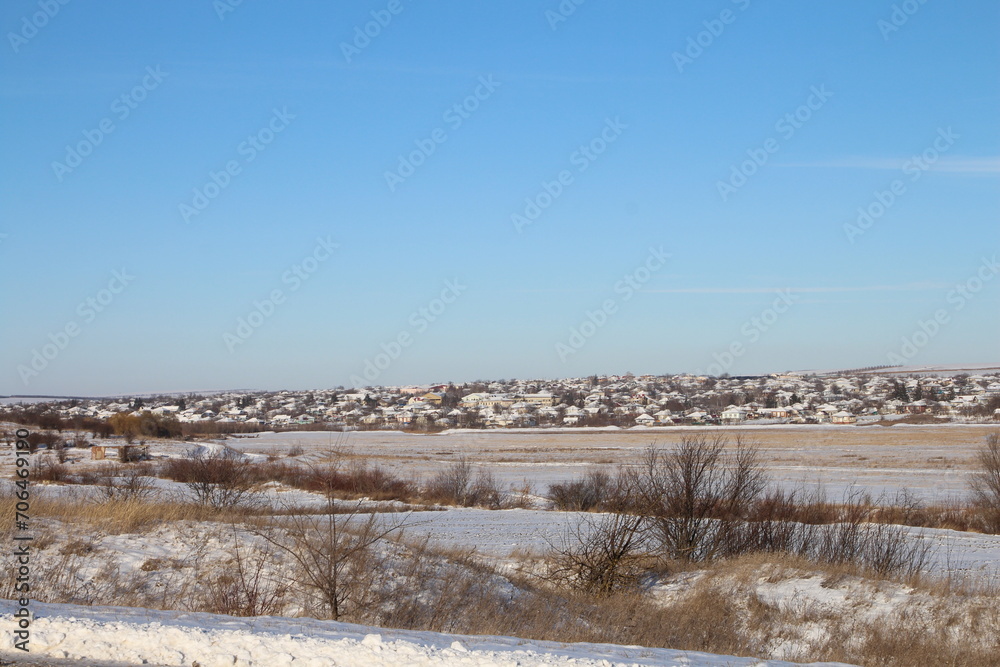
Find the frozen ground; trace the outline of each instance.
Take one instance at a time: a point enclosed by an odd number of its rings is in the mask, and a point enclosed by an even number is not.
[[[35,618],[31,628],[31,655],[86,661],[92,665],[99,661],[172,666],[227,667],[328,667],[393,667],[431,665],[442,667],[539,667],[545,665],[568,665],[590,667],[673,665],[686,667],[787,665],[792,664],[694,652],[594,644],[560,644],[505,637],[468,637],[425,632],[397,631],[325,621],[268,617],[244,619],[209,614],[164,612],[118,607],[85,607],[35,603]],[[7,618],[15,611],[12,603],[0,600],[0,609]],[[10,626],[3,630],[5,647],[13,645]],[[7,652],[5,658],[24,660],[24,655]]]
[[[412,513],[406,531],[410,536],[428,534],[432,541],[444,546],[476,549],[479,554],[503,560],[516,550],[547,551],[550,545],[559,545],[568,528],[580,519],[580,513],[537,510],[487,510],[460,508],[439,512]],[[989,581],[1000,582],[1000,536],[936,529],[907,528],[913,539],[932,545],[926,572],[937,576],[952,575],[984,583]],[[584,519],[596,519],[598,515],[584,514]]]
[[[152,441],[151,449],[155,457],[180,457],[195,451],[211,452],[224,446],[245,452],[250,458],[283,457],[295,447],[305,452],[297,460],[305,462],[321,460],[335,449],[385,467],[402,477],[427,478],[462,457],[491,470],[500,482],[520,488],[527,482],[537,494],[543,494],[551,483],[566,481],[595,466],[613,467],[635,462],[649,444],[669,447],[685,434],[741,434],[756,441],[773,482],[786,488],[810,491],[820,487],[830,500],[839,500],[858,492],[890,498],[904,488],[925,501],[940,502],[963,498],[977,449],[982,445],[987,434],[1000,430],[998,425],[949,424],[928,426],[899,424],[891,427],[831,425],[723,428],[711,427],[677,427],[634,430],[606,429],[497,430],[481,431],[455,430],[433,435],[386,431],[364,432],[270,432],[206,443]],[[71,465],[93,465],[85,450],[71,450]],[[12,473],[11,459],[0,462],[0,475]]]
[[[989,433],[1000,429],[997,425],[895,425],[891,427],[829,425],[725,428],[709,427],[679,427],[623,430],[615,429],[492,430],[488,431],[451,430],[435,436],[388,431],[339,433],[323,432],[261,433],[257,437],[226,440],[227,445],[249,453],[284,452],[299,446],[309,455],[340,447],[406,476],[428,476],[462,456],[491,469],[500,481],[520,486],[527,480],[540,493],[553,483],[564,481],[593,466],[625,464],[634,461],[649,444],[669,446],[685,434],[739,433],[758,442],[772,479],[786,488],[814,489],[819,484],[832,499],[840,499],[855,491],[891,496],[903,488],[928,501],[943,501],[961,497],[966,491],[966,482],[976,451]]]

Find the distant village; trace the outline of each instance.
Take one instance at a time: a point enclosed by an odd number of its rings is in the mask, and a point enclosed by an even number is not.
[[[903,420],[917,423],[938,421],[985,422],[1000,420],[1000,373],[939,376],[896,376],[891,373],[861,372],[822,376],[792,373],[749,377],[615,375],[553,380],[506,380],[438,385],[257,392],[246,391],[111,399],[74,399],[5,406],[6,419],[18,422],[16,411],[46,414],[68,427],[87,428],[98,422],[119,426],[134,418],[154,419],[155,430],[143,429],[149,435],[244,433],[269,430],[399,430],[431,432],[457,428],[488,429],[575,427],[641,428],[686,425],[740,425],[819,424],[852,425]]]

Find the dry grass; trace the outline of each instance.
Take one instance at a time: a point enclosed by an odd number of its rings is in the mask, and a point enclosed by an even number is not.
[[[941,583],[874,575],[853,564],[820,565],[792,555],[768,553],[704,563],[674,563],[643,587],[601,597],[559,589],[530,574],[509,574],[517,567],[500,570],[468,550],[435,548],[425,539],[416,542],[396,535],[366,558],[352,559],[350,576],[362,583],[363,596],[346,608],[340,620],[398,628],[468,634],[504,635],[561,642],[596,642],[704,651],[714,653],[807,661],[828,660],[889,667],[916,665],[995,665],[1000,624],[1000,605],[996,596]],[[150,558],[128,571],[116,553],[89,540],[60,538],[38,562],[44,564],[45,600],[83,604],[123,604],[153,608],[243,614],[310,614],[320,611],[306,590],[297,585],[289,557],[250,543],[245,530],[217,523],[198,525],[198,544],[214,541],[230,554],[208,559],[206,551],[183,561]],[[168,521],[197,520],[197,506],[188,506],[174,517],[170,505],[146,503],[146,509],[115,507],[109,513],[118,529],[139,528]],[[84,506],[43,499],[38,504],[39,514],[76,526],[102,520],[107,531],[108,514],[100,515],[101,505]],[[808,599],[809,591],[832,591],[833,607]],[[804,594],[767,595],[790,584],[806,586]],[[534,569],[540,555],[522,551],[526,573]],[[878,611],[877,600],[893,600],[892,606]]]
[[[117,534],[132,533],[163,524],[184,521],[207,521],[222,522],[246,519],[246,513],[229,510],[218,510],[198,504],[174,501],[141,499],[137,500],[117,500],[98,502],[83,494],[49,496],[37,493],[31,497],[30,514],[32,520],[45,519],[54,519],[92,533]],[[14,516],[16,499],[7,496],[0,499],[0,515]]]

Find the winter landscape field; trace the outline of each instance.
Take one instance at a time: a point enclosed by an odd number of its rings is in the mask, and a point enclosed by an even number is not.
[[[88,449],[36,449],[31,455],[32,610],[31,656],[102,664],[202,665],[735,665],[800,663],[905,664],[927,655],[942,664],[994,664],[999,613],[1000,538],[971,500],[970,481],[981,472],[981,453],[996,427],[970,425],[798,427],[446,432],[439,433],[299,431],[189,440],[149,439],[145,460],[129,463],[93,460],[92,448],[123,442],[94,440]],[[747,534],[726,537],[720,526],[774,525],[779,516],[708,513],[690,517],[706,535],[690,540],[699,553],[682,553],[652,513],[644,513],[649,526],[625,535],[637,506],[619,507],[610,487],[628,471],[639,472],[650,451],[679,454],[719,444],[719,464],[698,494],[711,494],[739,461],[733,454],[751,447],[760,489],[743,499],[760,510],[780,492],[790,502],[780,523],[812,527],[812,533],[770,533],[763,544]],[[1,469],[13,500],[17,466],[10,460]],[[17,596],[8,588],[5,613],[15,614]],[[604,487],[582,489],[604,472]]]
[[[2,0],[0,12],[0,667],[786,667],[1000,667],[1000,3],[995,0],[628,0],[350,0],[169,0]]]

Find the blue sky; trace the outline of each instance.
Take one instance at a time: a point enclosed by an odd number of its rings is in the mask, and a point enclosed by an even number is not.
[[[296,388],[520,377],[560,377],[596,373],[755,372],[878,365],[1000,361],[1000,284],[992,258],[999,252],[1000,174],[1000,5],[990,1],[650,2],[555,2],[244,2],[196,0],[155,3],[16,0],[0,8],[3,160],[0,184],[0,257],[6,270],[0,394],[90,394],[230,388]]]

